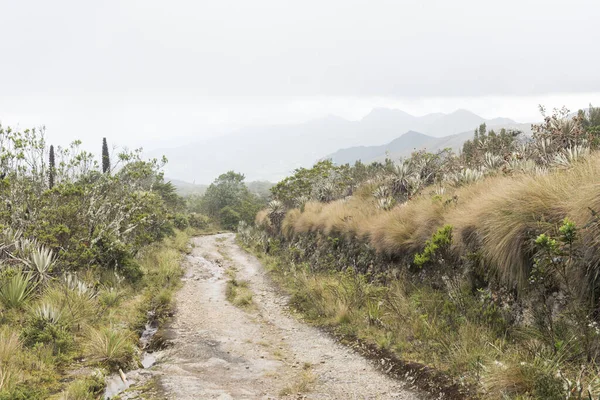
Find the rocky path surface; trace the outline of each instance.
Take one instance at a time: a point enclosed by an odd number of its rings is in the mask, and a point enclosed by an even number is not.
[[[160,398],[175,399],[383,399],[421,399],[418,395],[405,388],[403,384],[386,376],[375,368],[370,362],[317,329],[299,321],[290,314],[287,308],[287,299],[273,287],[258,260],[238,247],[232,233],[193,238],[194,249],[187,259],[184,283],[176,298],[176,313],[168,332],[173,345],[156,354],[157,362],[146,374],[154,377]],[[252,294],[252,306],[239,308],[233,305],[226,298],[227,283],[233,276],[238,281],[247,281]]]

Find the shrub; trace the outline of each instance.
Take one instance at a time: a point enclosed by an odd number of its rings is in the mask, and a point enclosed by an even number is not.
[[[105,387],[104,379],[101,373],[96,372],[89,377],[78,379],[70,383],[66,390],[61,393],[60,400],[94,400],[99,398]]]
[[[426,242],[423,252],[415,254],[414,261],[415,265],[420,268],[427,264],[431,263],[442,256],[445,252],[446,254],[452,242],[452,225],[446,225],[439,229],[434,234],[431,239]]]
[[[189,223],[189,224],[192,228],[201,229],[207,229],[210,225],[210,218],[207,216],[202,214],[191,212],[188,217]]]
[[[67,353],[73,348],[74,342],[74,338],[68,328],[61,320],[61,314],[55,313],[55,309],[50,309],[51,313],[47,314],[39,313],[34,314],[28,318],[22,333],[24,344],[29,347],[33,347],[39,344],[46,344],[51,346],[54,355],[63,355]]]
[[[185,214],[177,213],[179,214],[175,214],[173,221],[174,226],[178,229],[183,230],[189,227],[190,223],[187,216]]]

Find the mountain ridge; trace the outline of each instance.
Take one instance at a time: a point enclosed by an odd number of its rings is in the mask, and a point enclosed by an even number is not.
[[[486,119],[466,110],[457,110],[449,114],[433,113],[418,117],[401,110],[381,107],[372,110],[360,120],[352,121],[332,115],[302,123],[282,125],[253,126],[238,129],[229,134],[195,141],[182,146],[160,149],[147,153],[151,156],[165,155],[170,162],[165,169],[167,175],[173,178],[189,182],[209,183],[224,171],[233,170],[244,173],[249,180],[277,181],[288,175],[296,168],[311,166],[314,162],[338,151],[341,147],[348,148],[360,146],[386,146],[406,132],[413,131],[434,138],[453,135],[467,131],[472,131],[482,123],[492,121],[501,121],[513,124],[518,124],[508,118]],[[426,141],[414,139],[414,146],[424,146]]]

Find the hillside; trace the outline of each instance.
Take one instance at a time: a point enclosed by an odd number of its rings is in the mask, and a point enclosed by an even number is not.
[[[438,138],[413,131],[409,131],[388,143],[384,145],[374,146],[359,146],[341,149],[325,157],[340,165],[348,163],[351,164],[359,160],[365,163],[369,163],[375,161],[382,161],[388,158],[395,160],[409,156],[414,150],[426,150],[430,152],[434,152],[446,148],[450,148],[456,152],[460,150],[464,142],[473,138],[473,130]],[[526,124],[506,123],[508,124],[490,125],[490,129],[500,130],[501,128],[520,130],[526,135],[531,135],[531,124]],[[490,123],[501,122],[502,119],[490,120]]]
[[[344,148],[359,146],[380,146],[397,138],[403,133],[411,130],[436,138],[470,132],[484,122],[489,126],[512,125],[517,123],[504,117],[489,120],[465,110],[458,110],[449,114],[438,113],[417,117],[400,110],[381,108],[376,108],[359,121],[350,121],[333,116],[298,124],[251,127],[244,128],[225,136],[211,138],[177,147],[156,150],[150,153],[151,156],[166,155],[169,160],[166,170],[168,176],[178,180],[206,183],[210,182],[223,171],[230,170],[243,171],[249,180],[261,180],[276,181],[283,178],[297,168],[311,166],[315,161]],[[405,155],[399,144],[395,153]],[[423,145],[426,143],[416,142],[413,145]]]

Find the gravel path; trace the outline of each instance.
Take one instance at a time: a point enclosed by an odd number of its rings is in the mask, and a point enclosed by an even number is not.
[[[416,394],[405,388],[401,382],[391,379],[380,372],[368,361],[348,348],[335,342],[330,336],[297,320],[287,311],[287,299],[274,289],[257,259],[238,247],[232,233],[193,238],[194,249],[187,259],[183,288],[178,293],[176,299],[176,313],[169,332],[173,345],[157,354],[158,363],[146,372],[157,380],[159,391],[168,399],[374,399],[421,399]],[[246,280],[253,295],[253,306],[245,308],[234,307],[225,297],[227,283],[234,273],[238,281]]]

